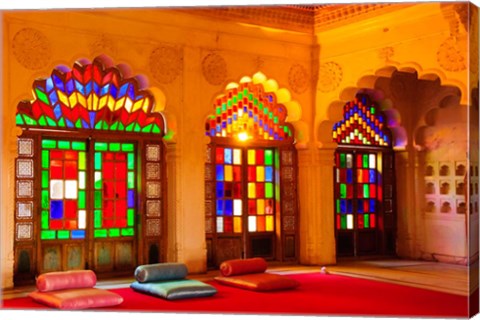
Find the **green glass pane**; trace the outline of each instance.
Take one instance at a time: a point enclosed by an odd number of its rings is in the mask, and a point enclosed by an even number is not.
[[[363,193],[364,198],[368,198],[370,197],[369,190],[369,186],[368,184],[364,184],[363,187],[363,191],[364,195]]]
[[[35,91],[37,98],[46,104],[49,105],[49,101],[47,95],[41,91],[37,88],[36,87]]]
[[[114,131],[118,130],[118,128],[119,122],[117,122],[113,123],[110,127],[110,130]]]
[[[133,129],[134,132],[140,132],[141,130],[141,128],[138,123],[135,123],[135,125]]]
[[[85,209],[86,207],[86,198],[85,191],[78,191],[78,208],[81,209]]]
[[[75,123],[75,127],[77,128],[81,128],[79,129],[83,128],[82,122],[81,119],[78,119]]]
[[[86,168],[86,153],[81,151],[81,152],[78,153],[78,169],[81,170],[85,170]]]
[[[17,114],[16,117],[16,124],[19,125],[24,125],[25,123],[21,115],[19,114]]]
[[[58,126],[63,127],[67,126],[66,125],[64,118],[62,118],[64,117],[60,118],[58,122]]]
[[[109,128],[108,124],[105,120],[102,125],[102,129],[104,130],[108,130]]]
[[[96,142],[94,147],[95,151],[107,151],[108,149],[108,143],[102,142]]]
[[[364,154],[363,157],[363,168],[369,168],[369,156],[368,154]]]
[[[109,150],[112,151],[120,151],[120,147],[121,147],[120,143],[110,143],[109,146]]]
[[[279,122],[278,117],[276,116],[274,116],[273,120],[274,124],[278,124]]]
[[[136,123],[132,123],[126,127],[125,130],[125,131],[130,132],[132,131],[135,124]]]
[[[338,198],[336,201],[336,212],[339,213],[340,213],[340,201]]]
[[[49,229],[49,211],[47,210],[42,210],[41,215],[41,228],[44,229]]]
[[[97,170],[101,170],[102,168],[102,154],[99,152],[95,152],[94,159],[94,169]]]
[[[153,126],[152,133],[160,133],[161,131],[159,127],[155,124]]]
[[[346,184],[342,183],[341,185],[340,183],[340,198],[344,199],[345,197],[346,199],[347,192],[347,188]]]
[[[346,155],[342,153],[341,155],[340,153],[340,168],[345,168],[346,166]]]
[[[47,169],[49,168],[50,161],[49,160],[49,151],[47,150],[42,150],[42,168]]]
[[[94,127],[96,129],[102,129],[103,120],[102,120],[98,122]]]
[[[46,119],[48,126],[56,127],[57,125],[56,121],[50,118],[51,117],[46,117]]]
[[[275,167],[278,171],[280,167],[280,154],[279,152],[275,152],[274,154],[275,160]]]
[[[53,231],[42,230],[41,233],[41,239],[44,240],[48,240],[55,239],[56,237],[56,233],[57,232]]]
[[[346,219],[346,215],[341,215],[341,229],[346,229],[347,227]]]
[[[101,189],[102,187],[102,173],[99,171],[95,171],[94,176],[94,185],[95,189]]]
[[[47,190],[43,190],[41,194],[42,196],[42,209],[48,209],[49,207],[49,191]]]
[[[85,151],[86,149],[86,144],[85,142],[73,141],[72,144],[72,149],[74,150]]]
[[[26,115],[24,115],[25,122],[27,125],[31,125],[32,126],[37,125],[37,121],[30,117]]]
[[[121,231],[121,235],[124,236],[133,236],[134,234],[134,228],[123,228]]]
[[[216,108],[216,113],[217,115],[221,115],[221,108],[219,107]]]
[[[94,228],[101,228],[102,226],[102,211],[100,210],[94,210]]]
[[[127,156],[127,167],[129,170],[133,170],[135,167],[135,160],[134,153],[128,153]]]
[[[108,230],[108,233],[110,237],[119,237],[120,235],[120,229],[116,228],[113,228]]]
[[[42,148],[49,149],[56,148],[56,144],[57,145],[55,140],[45,139],[43,140],[42,141]]]
[[[130,143],[123,143],[121,147],[121,150],[124,151],[134,151],[134,144]]]
[[[98,229],[100,230],[95,230],[94,233],[94,237],[97,238],[106,238],[107,236],[107,230],[103,229]]]
[[[102,208],[102,192],[100,191],[95,191],[94,194],[94,208],[99,209],[97,208]]]
[[[371,115],[372,114],[376,114],[374,113],[376,112],[374,107],[373,106],[370,110]]]
[[[232,100],[229,99],[227,102],[227,106],[230,107],[232,106]]]
[[[128,209],[127,212],[127,225],[130,226],[134,226],[134,223],[135,213],[134,209]]]
[[[273,198],[273,184],[271,183],[265,183],[265,198]]]
[[[258,105],[258,98],[254,98],[253,101],[253,102],[255,106]]]
[[[58,141],[58,147],[59,149],[63,149],[67,150],[70,149],[70,142],[68,141]]]
[[[364,216],[364,227],[366,228],[370,228],[369,220],[369,216],[370,215],[366,214]]]
[[[233,98],[233,102],[235,105],[238,101],[238,100],[237,96],[233,96],[232,100]]]
[[[150,124],[148,125],[143,128],[142,129],[141,131],[145,133],[148,133],[152,131],[153,124]]]
[[[227,109],[226,104],[224,103],[222,103],[222,107],[221,105],[222,111],[226,111]]]
[[[127,179],[127,185],[128,189],[133,189],[135,188],[135,184],[134,173],[132,172],[128,172]]]
[[[66,230],[59,230],[58,233],[58,239],[69,239],[70,237],[70,232]]]
[[[273,163],[273,151],[269,149],[267,149],[266,151],[265,149],[264,162],[265,160],[265,165],[272,165]]]
[[[121,123],[119,123],[118,130],[119,131],[124,131],[125,130],[125,126]]]

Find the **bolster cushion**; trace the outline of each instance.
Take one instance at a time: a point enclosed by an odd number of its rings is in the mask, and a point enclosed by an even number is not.
[[[32,292],[28,295],[35,301],[53,308],[65,310],[78,310],[111,306],[114,306],[122,303],[124,299],[120,295],[106,290],[94,288],[82,288],[80,289],[72,289],[55,291],[43,292],[38,291]]]
[[[247,259],[240,259],[228,260],[221,263],[220,268],[220,272],[222,276],[227,277],[237,275],[249,274],[256,273],[261,273],[265,272],[268,266],[266,261],[262,258],[251,258]]]
[[[183,279],[185,280],[177,280],[162,282],[149,282],[147,283],[133,282],[130,286],[133,290],[169,300],[174,300],[190,298],[203,297],[211,296],[217,293],[217,288],[197,280]]]
[[[259,273],[255,274],[238,275],[231,277],[215,277],[214,279],[220,283],[226,285],[236,287],[242,289],[257,291],[270,291],[292,289],[297,287],[301,284],[294,279],[290,278],[286,276],[282,275],[267,273]]]
[[[162,281],[177,280],[183,279],[188,275],[188,270],[185,264],[181,263],[160,263],[156,264],[143,265],[139,266],[135,269],[134,276],[137,281],[141,283]]]
[[[91,288],[95,286],[97,279],[95,273],[91,270],[73,270],[69,271],[65,271],[53,272],[46,273],[39,275],[36,281],[36,286],[39,292],[46,292],[60,290],[64,289],[81,288]]]

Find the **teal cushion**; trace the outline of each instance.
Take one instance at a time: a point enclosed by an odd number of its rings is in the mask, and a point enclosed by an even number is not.
[[[136,268],[134,272],[135,280],[142,283],[148,282],[152,282],[183,279],[188,275],[188,270],[185,264],[181,263],[156,263],[158,264],[141,265]]]
[[[211,296],[217,293],[217,288],[197,280],[184,279],[184,280],[165,281],[155,282],[141,283],[137,281],[132,283],[130,286],[133,290],[144,293],[170,300],[174,300],[190,298]]]

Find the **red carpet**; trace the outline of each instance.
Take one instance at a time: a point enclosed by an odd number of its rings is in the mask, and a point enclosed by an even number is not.
[[[218,293],[212,297],[173,301],[168,301],[135,292],[129,288],[111,289],[124,297],[125,301],[117,307],[97,309],[101,311],[163,312],[216,313],[288,315],[351,316],[406,316],[419,317],[423,316],[442,317],[468,317],[468,297],[362,279],[316,273],[304,274],[288,275],[301,282],[301,286],[294,290],[269,293],[262,293],[247,291],[221,285],[214,282],[209,282],[218,289]],[[29,298],[3,300],[3,309],[49,309],[44,306],[34,302]]]

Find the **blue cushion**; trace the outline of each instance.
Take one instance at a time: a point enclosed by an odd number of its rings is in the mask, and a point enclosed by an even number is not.
[[[144,293],[170,300],[174,300],[190,298],[211,296],[217,293],[217,288],[197,280],[183,279],[185,280],[179,280],[159,282],[155,282],[141,283],[137,281],[132,283],[130,286],[133,290]]]
[[[188,275],[188,270],[185,264],[181,263],[160,263],[156,264],[142,265],[137,267],[134,273],[135,279],[139,282],[143,283],[148,282],[152,282],[183,279]]]

